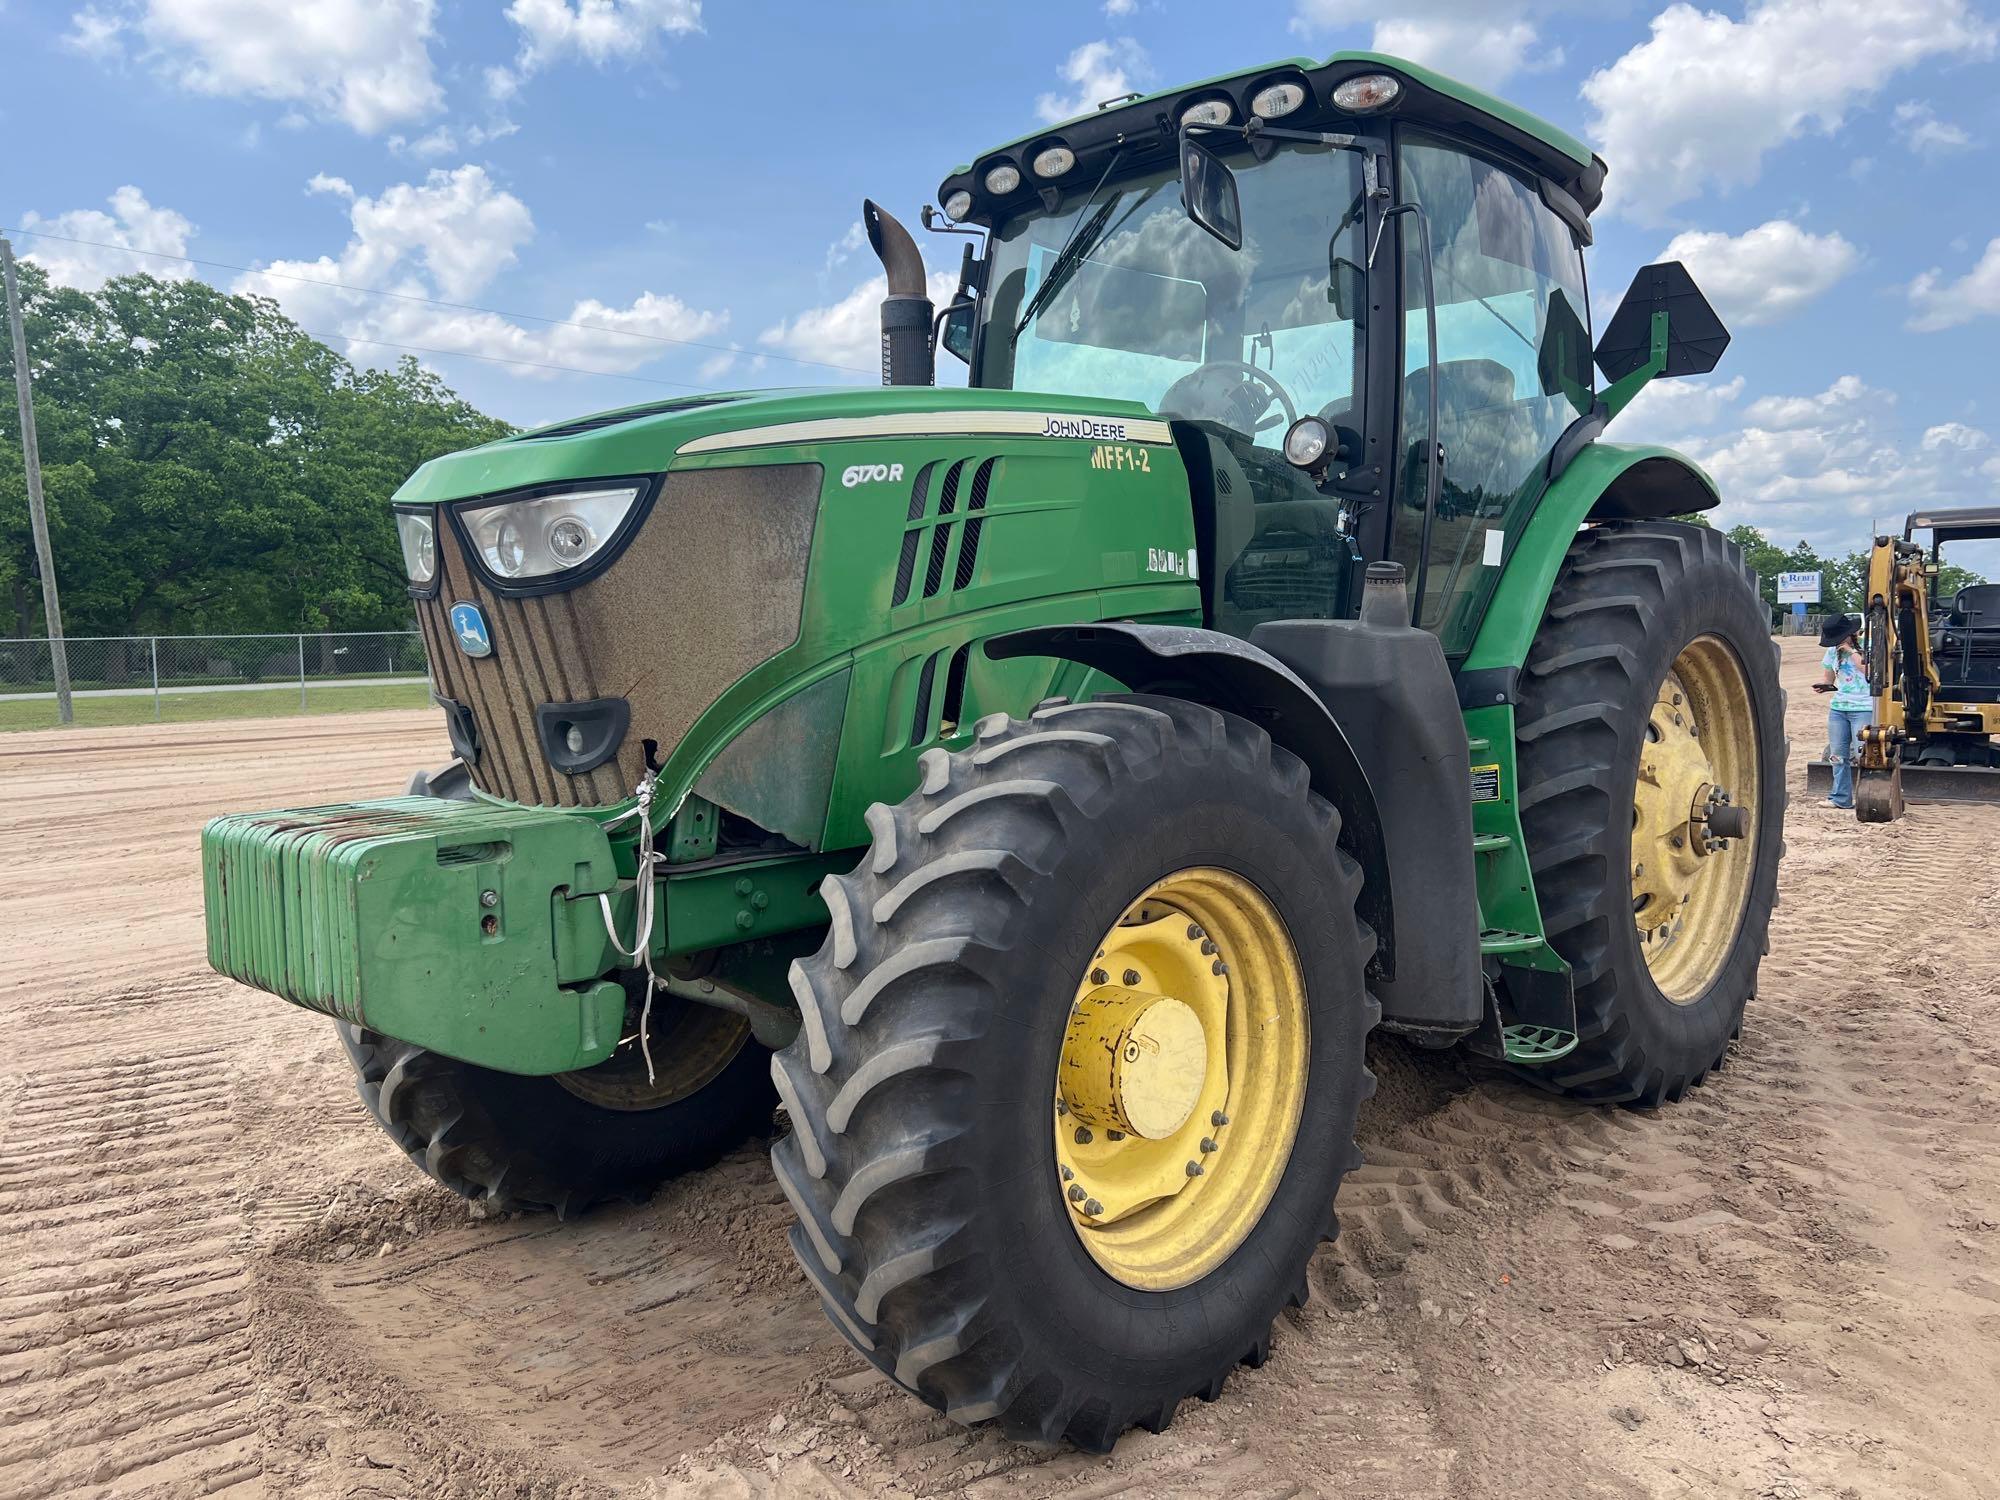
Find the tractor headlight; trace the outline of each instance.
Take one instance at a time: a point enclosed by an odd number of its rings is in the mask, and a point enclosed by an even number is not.
[[[1224,126],[1230,123],[1233,112],[1230,102],[1226,99],[1211,98],[1194,103],[1183,110],[1179,118],[1180,124],[1184,127],[1191,125]]]
[[[1322,465],[1331,445],[1331,433],[1326,423],[1317,416],[1307,415],[1299,418],[1293,423],[1284,436],[1282,447],[1285,458],[1296,467],[1310,471]]]
[[[414,585],[427,585],[436,574],[435,516],[430,511],[396,511],[395,519],[407,575]]]
[[[1349,78],[1338,85],[1331,95],[1333,106],[1343,111],[1356,114],[1370,113],[1387,107],[1397,99],[1402,91],[1401,82],[1388,74],[1368,74]]]
[[[1306,89],[1298,83],[1281,81],[1267,86],[1256,93],[1250,101],[1251,113],[1261,119],[1276,119],[1292,113],[1306,103]]]
[[[973,206],[972,194],[963,188],[946,197],[943,204],[943,211],[947,218],[955,222],[963,221],[971,211]]]
[[[1073,151],[1061,144],[1051,144],[1036,154],[1030,165],[1037,176],[1046,179],[1057,178],[1069,172],[1075,165],[1076,159]]]
[[[1021,175],[1018,167],[1009,162],[1001,162],[988,169],[984,178],[984,184],[988,193],[996,197],[1004,197],[1018,189],[1021,182]]]
[[[527,580],[567,572],[588,563],[616,535],[646,487],[643,483],[633,482],[559,492],[459,510],[468,535],[485,566],[500,579]]]

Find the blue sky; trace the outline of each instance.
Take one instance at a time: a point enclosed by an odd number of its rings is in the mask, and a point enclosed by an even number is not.
[[[1669,250],[1688,260],[1737,335],[1714,376],[1656,386],[1612,432],[1675,442],[1712,467],[1728,497],[1721,516],[1840,553],[1915,505],[2000,499],[2000,400],[1988,352],[2000,327],[2000,2],[1960,0],[1736,0],[1711,8],[1550,0],[1413,0],[1393,8],[1346,0],[854,5],[714,0],[0,0],[1,222],[58,277],[84,286],[138,266],[263,291],[356,361],[387,362],[408,345],[482,408],[523,424],[691,387],[867,381],[875,364],[873,263],[854,232],[860,198],[874,195],[911,224],[945,171],[984,148],[1110,96],[1284,57],[1376,44],[1493,87],[1587,139],[1612,165],[1591,271],[1600,325],[1636,266]],[[954,242],[926,242],[934,272],[956,266]],[[521,313],[626,330],[622,335],[529,321]],[[405,293],[403,300],[306,284],[314,280]],[[156,251],[143,257],[22,232]]]

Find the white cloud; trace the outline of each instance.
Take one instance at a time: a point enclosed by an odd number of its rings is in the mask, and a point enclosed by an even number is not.
[[[146,57],[169,79],[194,93],[277,100],[316,116],[337,119],[368,135],[435,112],[443,100],[427,46],[434,35],[435,0],[222,0],[127,0],[122,14],[89,6],[72,16],[72,45],[115,49],[121,32],[136,31],[144,40]]]
[[[1766,395],[1743,409],[1741,426],[1708,439],[1683,439],[1684,447],[1717,479],[1723,498],[1718,524],[1747,521],[1782,542],[1802,537],[1823,553],[1839,555],[1864,547],[1871,527],[1924,504],[1967,503],[1985,493],[1975,475],[1992,446],[1984,433],[1960,423],[1939,424],[1912,450],[1892,420],[1896,396],[1846,374],[1815,395]]]
[[[1421,63],[1480,86],[1495,87],[1520,70],[1543,71],[1561,64],[1562,49],[1544,46],[1534,17],[1563,7],[1562,0],[1405,0],[1390,18],[1381,18],[1382,6],[1370,0],[1296,0],[1292,29],[1311,38],[1372,22],[1371,48]]]
[[[1137,11],[1137,0],[1104,0],[1103,11],[1107,17],[1115,19],[1130,16]]]
[[[1915,331],[1934,332],[1964,324],[1980,316],[2000,315],[2000,237],[1989,241],[1979,261],[1970,271],[1954,280],[1946,281],[1942,270],[1935,267],[1920,274],[1906,290],[1914,309],[1908,325]]]
[[[1713,188],[1745,185],[1758,178],[1764,154],[1812,129],[1828,133],[1840,125],[1851,107],[1871,97],[1897,74],[1936,56],[1989,56],[1995,31],[1962,0],[1752,0],[1741,19],[1675,2],[1653,19],[1650,38],[1586,79],[1581,92],[1595,112],[1591,128],[1597,147],[1611,164],[1606,205],[1653,223],[1674,206]]]
[[[122,56],[126,23],[123,17],[103,12],[90,4],[72,15],[70,30],[61,37],[62,45],[85,56],[104,61]]]
[[[351,200],[356,196],[355,190],[345,178],[323,173],[316,173],[307,183],[307,194],[335,196]]]
[[[159,256],[184,256],[195,228],[182,214],[151,204],[139,188],[126,184],[109,197],[110,214],[94,209],[71,210],[46,219],[31,210],[22,216],[20,231],[29,244],[21,254],[41,265],[55,283],[93,292],[113,277],[143,272],[164,281],[192,277],[192,267]],[[121,246],[151,254],[131,255],[106,246]],[[38,239],[33,232],[37,230],[63,239]],[[93,241],[97,244],[68,243],[64,240]]]
[[[356,360],[379,364],[396,357],[392,345],[618,373],[630,372],[661,356],[661,340],[706,340],[726,326],[727,314],[694,309],[673,296],[645,292],[621,308],[590,297],[577,301],[565,316],[567,324],[525,326],[497,313],[373,295],[347,288],[372,288],[401,293],[405,298],[471,302],[511,265],[534,234],[532,217],[524,202],[495,184],[481,167],[466,164],[453,171],[433,170],[422,183],[397,184],[372,197],[357,195],[341,178],[315,177],[309,189],[349,198],[350,238],[338,255],[276,262],[239,278],[232,290],[271,297],[310,332],[331,341],[350,340]]]
[[[775,352],[809,360],[850,367],[860,372],[874,372],[880,365],[880,304],[887,291],[887,276],[879,274],[855,287],[848,295],[833,304],[809,309],[764,330],[758,337],[758,344]],[[947,304],[958,286],[956,272],[936,270],[928,275],[928,293],[939,308]]]
[[[701,31],[701,0],[560,0],[511,0],[505,13],[520,31],[520,55],[514,74],[521,77],[542,66],[577,56],[596,64],[636,56],[660,37]],[[512,83],[502,83],[502,93],[511,92]]]
[[[1985,431],[1957,421],[1948,421],[1927,428],[1921,438],[1921,447],[1926,451],[1953,450],[1962,452],[1983,450],[1991,447],[1993,441]]]
[[[1910,149],[1920,155],[1937,156],[1968,147],[1972,144],[1970,134],[1960,125],[1938,119],[1932,105],[1919,101],[1906,101],[1897,105],[1893,113],[1893,126],[1898,137]]]
[[[1372,39],[1373,49],[1408,58],[1458,78],[1484,86],[1497,86],[1523,67],[1539,40],[1536,28],[1523,19],[1493,21],[1479,18],[1401,16],[1377,22]]]
[[[1674,237],[1659,259],[1683,260],[1728,327],[1769,324],[1793,313],[1834,286],[1857,267],[1861,258],[1857,248],[1837,232],[1814,236],[1788,220],[1774,219],[1735,237],[1716,232],[1687,232]]]
[[[1090,41],[1074,49],[1058,71],[1069,88],[1068,94],[1044,93],[1037,98],[1037,113],[1044,122],[1054,123],[1092,113],[1103,102],[1142,90],[1140,85],[1151,77],[1152,69],[1145,49],[1131,36]]]
[[[1681,445],[1688,434],[1712,428],[1732,413],[1746,386],[1745,378],[1739,375],[1725,382],[1695,378],[1657,379],[1647,384],[1617,419],[1616,440]]]
[[[1856,375],[1839,376],[1824,392],[1805,396],[1766,395],[1752,402],[1745,412],[1746,421],[1753,427],[1783,431],[1810,427],[1842,413],[1868,398],[1892,403],[1893,395],[1870,388]]]
[[[1838,377],[1821,391],[1802,395],[1771,393],[1743,404],[1745,381],[1657,380],[1617,419],[1610,433],[1616,441],[1662,441],[1688,454],[1717,480],[1722,502],[1709,519],[1722,527],[1748,522],[1784,545],[1803,538],[1824,554],[1839,556],[1865,547],[1871,526],[1886,525],[1924,504],[1970,504],[1990,497],[1989,477],[2000,478],[2000,460],[1987,433],[1960,421],[1932,425],[1913,446],[1896,417],[1896,396],[1851,374]]]

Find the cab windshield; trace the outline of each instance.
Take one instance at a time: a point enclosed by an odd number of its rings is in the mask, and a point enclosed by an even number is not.
[[[1361,160],[1354,152],[1306,145],[1281,150],[1260,164],[1245,150],[1231,152],[1242,208],[1243,249],[1234,252],[1186,216],[1174,169],[1107,183],[1087,201],[1081,192],[1058,213],[1018,216],[994,234],[975,386],[1133,399],[1163,415],[1215,425],[1248,445],[1275,450],[1292,418],[1316,413],[1338,428],[1359,430],[1364,288]]]

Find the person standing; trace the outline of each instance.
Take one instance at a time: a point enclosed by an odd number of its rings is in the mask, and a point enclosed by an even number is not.
[[[1865,659],[1859,645],[1860,620],[1844,612],[1827,620],[1821,631],[1823,677],[1815,691],[1831,694],[1828,719],[1828,753],[1832,766],[1832,787],[1828,805],[1845,810],[1853,809],[1853,761],[1860,729],[1873,722],[1873,702],[1869,689]]]

